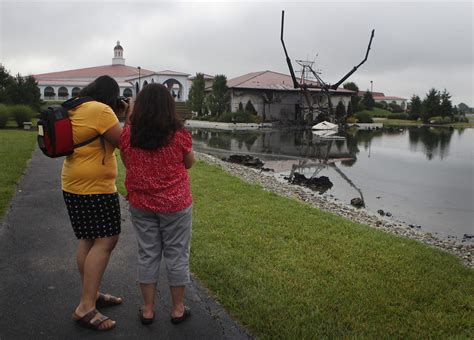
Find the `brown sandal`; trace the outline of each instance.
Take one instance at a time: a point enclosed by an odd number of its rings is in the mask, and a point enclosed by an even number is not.
[[[81,317],[74,312],[72,315],[72,319],[78,323],[80,325],[84,327],[89,328],[100,331],[112,330],[111,329],[115,328],[115,323],[114,321],[113,325],[108,327],[100,328],[100,325],[105,321],[111,319],[103,314],[95,320],[91,321],[97,316],[95,315],[100,314],[98,310],[97,309],[93,309],[82,317]]]
[[[122,304],[123,299],[119,297],[116,297],[112,295],[108,294],[99,293],[99,296],[96,301],[96,308],[102,308],[106,307],[115,306]]]

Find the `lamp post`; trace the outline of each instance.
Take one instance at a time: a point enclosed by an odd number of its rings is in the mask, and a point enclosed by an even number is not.
[[[139,74],[138,85],[139,83],[138,87],[137,96],[139,91],[140,91],[141,85],[141,67],[139,66],[137,67],[138,69]]]
[[[373,93],[373,81],[372,80],[370,81],[371,85],[371,93]]]

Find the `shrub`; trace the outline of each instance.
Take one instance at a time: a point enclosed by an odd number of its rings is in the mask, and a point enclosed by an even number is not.
[[[409,115],[405,113],[395,113],[388,115],[387,119],[393,119],[408,120],[410,119]]]
[[[410,113],[409,116],[409,120],[418,120],[420,118],[420,114],[416,113]]]
[[[453,122],[467,122],[465,123],[469,122],[469,120],[466,116],[462,115],[456,115],[454,116],[453,117]]]
[[[352,117],[347,117],[346,119],[346,123],[349,124],[353,124],[357,122],[357,119],[356,118],[351,116]]]
[[[369,113],[365,112],[359,112],[354,115],[354,116],[360,124],[361,123],[373,123],[373,120]]]
[[[389,105],[390,110],[394,113],[399,113],[404,111],[401,106],[393,102],[392,101]]]
[[[375,102],[374,107],[384,109],[387,107],[386,102],[384,106],[383,102]]]
[[[429,122],[429,123],[434,124],[448,124],[452,122],[452,121],[451,117],[444,117],[438,116],[437,116],[430,117]]]
[[[9,117],[9,114],[7,108],[4,104],[0,104],[0,128],[5,128],[6,125]]]
[[[32,108],[26,105],[14,105],[9,108],[9,110],[11,115],[15,120],[19,128],[23,128],[23,122],[25,122],[30,121],[32,117],[33,119],[34,113],[32,109]]]

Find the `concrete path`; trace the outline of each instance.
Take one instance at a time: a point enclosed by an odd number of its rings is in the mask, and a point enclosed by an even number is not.
[[[183,324],[173,325],[169,321],[170,307],[169,292],[165,277],[159,284],[157,320],[150,326],[142,326],[138,318],[138,309],[141,305],[141,299],[136,281],[136,244],[130,220],[126,201],[121,201],[123,222],[121,238],[113,254],[103,280],[102,290],[124,297],[124,305],[103,309],[104,313],[117,321],[117,328],[106,332],[98,332],[77,326],[70,318],[80,296],[79,275],[76,268],[75,257],[76,240],[69,222],[60,187],[60,170],[63,159],[49,159],[36,150],[25,175],[22,179],[4,222],[0,227],[0,339],[64,339],[85,338],[160,339],[248,339],[249,335],[229,317],[222,307],[212,300],[206,291],[194,280],[186,292],[186,304],[192,308],[192,317]]]

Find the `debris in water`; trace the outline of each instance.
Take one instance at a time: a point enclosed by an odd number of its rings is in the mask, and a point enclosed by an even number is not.
[[[313,190],[317,191],[321,194],[332,188],[333,184],[328,177],[324,176],[308,178],[303,174],[296,172],[292,176],[288,178],[288,183],[298,185],[305,186]]]

